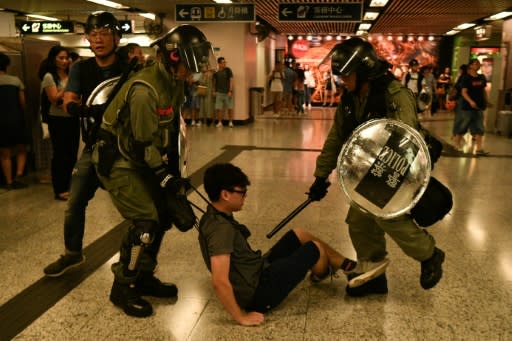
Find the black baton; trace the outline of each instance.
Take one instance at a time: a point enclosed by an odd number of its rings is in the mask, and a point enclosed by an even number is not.
[[[313,201],[309,198],[301,204],[293,211],[286,217],[270,232],[265,236],[270,239],[272,237],[280,230],[291,220],[307,206]]]

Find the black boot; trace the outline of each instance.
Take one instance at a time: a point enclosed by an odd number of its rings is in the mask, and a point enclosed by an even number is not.
[[[142,296],[149,296],[165,298],[172,298],[177,296],[178,289],[175,284],[171,283],[162,283],[159,279],[155,277],[153,272],[141,272],[137,278],[136,285],[137,293]]]
[[[435,286],[440,280],[442,276],[442,263],[444,262],[445,256],[444,252],[438,248],[434,248],[433,255],[428,259],[422,262],[421,263],[421,273],[420,282],[421,286],[425,289],[429,289]]]
[[[147,317],[151,315],[153,310],[151,304],[145,300],[140,297],[135,288],[135,284],[122,284],[114,280],[110,295],[110,299],[113,304],[123,309],[123,310],[127,315],[137,317]]]
[[[347,285],[346,288],[346,292],[349,296],[356,297],[360,297],[365,296],[371,294],[388,294],[387,282],[387,278],[384,272],[383,274],[365,283],[360,286],[352,288]],[[350,280],[359,274],[349,274],[348,279]]]

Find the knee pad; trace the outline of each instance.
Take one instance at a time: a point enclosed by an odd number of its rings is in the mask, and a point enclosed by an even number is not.
[[[156,232],[158,227],[156,221],[146,220],[134,220],[131,228],[129,232],[129,239],[131,245],[149,245],[154,241]]]

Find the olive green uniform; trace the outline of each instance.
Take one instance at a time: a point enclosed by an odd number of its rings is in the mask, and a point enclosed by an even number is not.
[[[433,237],[418,227],[409,214],[386,220],[378,218],[363,212],[355,207],[350,207],[346,221],[349,226],[349,233],[360,261],[380,261],[387,255],[384,232],[389,235],[407,255],[419,261],[424,261],[432,256],[435,245]],[[344,143],[349,137],[356,125],[360,124],[369,119],[365,113],[365,107],[369,101],[374,101],[379,99],[368,97],[361,101],[350,93],[345,93],[337,109],[334,121],[316,164],[315,176],[325,178],[336,168],[338,156]],[[410,92],[394,79],[388,84],[384,94],[386,118],[399,120],[415,128],[419,127],[416,116],[416,107],[414,98]],[[348,117],[352,117],[356,119],[349,122]]]
[[[98,174],[100,181],[109,192],[114,204],[123,217],[135,223],[130,229],[137,228],[137,223],[150,224],[153,238],[152,243],[144,248],[137,265],[137,271],[153,271],[157,263],[156,258],[165,231],[171,227],[172,219],[167,209],[166,192],[161,188],[153,170],[162,167],[168,167],[163,161],[173,141],[173,121],[179,117],[179,109],[183,101],[183,82],[174,79],[165,68],[163,64],[155,63],[136,74],[127,80],[106,110],[101,127],[104,132],[114,135],[118,153],[108,176]],[[117,281],[124,283],[131,283],[134,279],[122,272],[130,261],[130,251],[135,242],[133,232],[128,230],[122,242],[120,262],[112,266]],[[93,160],[97,168],[101,159],[101,137],[93,152]]]

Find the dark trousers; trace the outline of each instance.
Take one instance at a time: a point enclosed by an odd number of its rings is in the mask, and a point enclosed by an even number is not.
[[[320,253],[316,245],[311,241],[301,245],[295,233],[291,230],[284,235],[269,251],[265,256],[267,264],[260,277],[260,282],[257,288],[251,303],[245,310],[252,311],[265,312],[275,307],[283,301],[288,295],[305,277],[307,273],[319,259]]]
[[[77,155],[79,146],[80,132],[79,119],[76,117],[62,117],[50,115],[48,126],[52,143],[53,155],[51,163],[52,182],[55,195],[70,191],[71,175],[72,171],[77,159]]]

